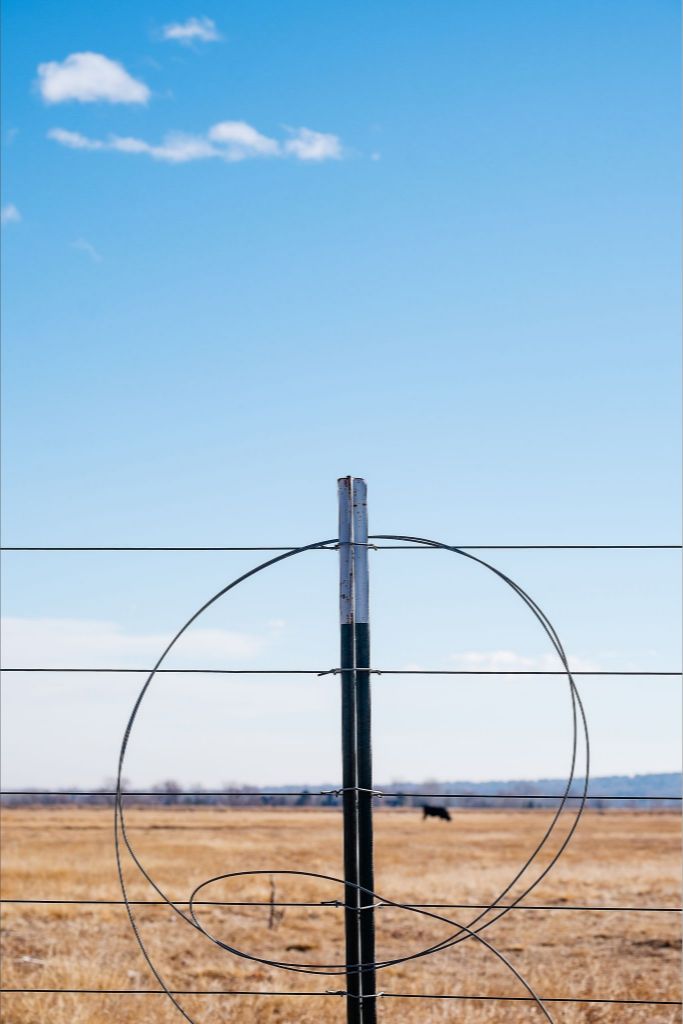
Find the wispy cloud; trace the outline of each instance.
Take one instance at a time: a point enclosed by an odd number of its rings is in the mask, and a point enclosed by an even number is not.
[[[166,135],[161,143],[153,144],[139,138],[111,135],[105,140],[91,138],[75,132],[56,127],[48,132],[48,137],[67,148],[97,151],[114,151],[132,154],[142,154],[159,161],[175,164],[207,159],[220,159],[227,162],[239,162],[247,159],[273,157],[287,157],[306,162],[319,162],[342,157],[342,147],[339,138],[335,135],[317,132],[306,128],[297,129],[290,138],[282,142],[264,135],[244,121],[224,121],[212,126],[204,136],[175,132]]]
[[[181,133],[169,133],[160,145],[152,145],[143,140],[133,137],[113,137],[103,148],[113,149],[120,152],[131,154],[142,154],[147,155],[156,160],[171,163],[183,163],[213,157],[217,155],[211,145],[205,138]]]
[[[101,263],[103,259],[102,255],[98,251],[92,244],[85,239],[79,238],[71,243],[72,247],[83,252],[95,263]]]
[[[48,137],[69,148],[80,149],[98,150],[107,148],[104,143],[90,139],[77,132],[57,128],[51,129],[48,133]]]
[[[139,138],[112,135],[106,140],[99,140],[86,137],[80,133],[57,128],[48,131],[48,137],[67,148],[96,151],[108,150],[131,154],[144,154],[158,160],[170,163],[180,163],[217,156],[218,152],[206,138],[178,133],[173,133],[166,136],[161,144],[153,145]]]
[[[80,52],[69,55],[63,62],[49,62],[38,65],[37,85],[43,100],[50,105],[69,101],[121,103],[126,104],[146,104],[150,96],[150,90],[145,83],[131,76],[120,63],[101,54],[90,52]]]
[[[131,633],[112,621],[71,618],[31,618],[7,617],[2,620],[4,661],[14,667],[30,666],[73,667],[133,667],[144,668],[154,663],[169,642],[170,636],[164,633]],[[274,630],[269,629],[260,634],[225,630],[218,628],[194,628],[183,636],[166,667],[230,667],[233,662],[243,663],[251,660],[268,647]]]
[[[229,159],[243,159],[247,156],[271,156],[278,155],[280,146],[277,141],[262,134],[245,122],[237,121],[225,121],[215,125],[208,131],[208,138],[214,143],[225,146],[230,155]]]
[[[450,660],[454,669],[481,671],[555,671],[562,670],[562,665],[558,656],[551,653],[538,656],[526,656],[511,650],[496,650],[492,651],[468,651],[451,655]],[[569,660],[571,668],[576,671],[598,671],[597,663],[589,659],[572,656]]]
[[[286,152],[303,161],[321,161],[340,158],[342,154],[340,140],[336,135],[314,131],[303,127],[292,131],[292,137],[285,143],[284,148]]]
[[[20,222],[22,218],[19,210],[13,203],[9,203],[2,207],[0,216],[0,220],[3,225]]]
[[[218,41],[222,38],[213,20],[205,17],[192,17],[183,22],[170,23],[162,28],[162,39],[176,41],[184,45],[188,45],[198,42],[213,42]]]

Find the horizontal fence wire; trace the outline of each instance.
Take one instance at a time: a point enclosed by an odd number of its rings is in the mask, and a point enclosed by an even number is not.
[[[237,797],[248,798],[341,797],[343,789],[321,790],[310,789],[297,791],[265,791],[223,790],[183,791],[121,790],[121,797],[151,797],[162,799]],[[426,798],[459,799],[566,800],[584,800],[583,794],[533,794],[482,793],[462,792],[458,793],[434,792],[378,791],[371,792],[370,796],[377,799],[388,798],[417,799]],[[111,790],[0,790],[0,797],[94,797],[113,798],[117,796],[117,791]],[[587,793],[585,800],[624,801],[682,801],[683,797],[662,795],[612,795]]]
[[[651,913],[682,913],[683,907],[626,906],[549,905],[447,903],[412,903],[399,905],[405,909],[507,909],[511,911],[545,911]],[[142,900],[74,899],[2,898],[0,904],[21,905],[98,906],[113,906],[168,907],[169,903],[164,900]],[[286,908],[321,908],[344,909],[344,904],[338,900],[312,902],[298,901],[197,901],[192,902],[192,906]],[[372,905],[376,909],[395,906],[382,900]],[[190,906],[189,901],[172,900],[174,906]]]
[[[554,997],[540,996],[540,1002],[571,1004],[595,1004],[646,1005],[679,1006],[683,1005],[680,1000],[640,999],[632,999],[600,997]],[[381,998],[412,999],[457,1000],[505,1001],[520,1002],[535,1002],[536,1000],[529,996],[473,995],[447,994],[400,993],[382,992]]]
[[[241,552],[283,552],[300,550],[298,545],[266,546],[121,546],[114,545],[70,546],[48,546],[26,545],[24,546],[1,546],[0,551],[9,552]],[[533,544],[469,545],[455,544],[451,546],[465,551],[484,550],[681,550],[681,544]],[[368,543],[362,545],[377,550],[439,550],[427,545],[413,544],[380,544]],[[322,544],[313,550],[336,550],[336,544]],[[358,546],[358,541],[350,544]]]
[[[344,990],[304,991],[242,990],[200,990],[184,989],[180,990],[148,989],[85,989],[13,987],[0,989],[2,994],[111,995],[138,996],[147,995],[204,996],[307,997],[311,998],[332,997],[345,997],[352,995]],[[537,1002],[532,996],[449,994],[399,993],[379,992],[374,996],[363,996],[363,998],[428,999],[518,1002]],[[599,997],[555,997],[539,996],[540,1002],[571,1004],[661,1005],[666,1006],[681,1006],[681,1000],[603,998]]]
[[[545,670],[453,669],[424,669],[360,668],[356,671],[367,672],[372,675],[435,676],[567,676],[567,670]],[[155,674],[258,675],[307,675],[320,677],[341,674],[341,668],[323,669],[269,668],[251,669],[181,668],[155,669]],[[0,671],[10,673],[81,673],[104,674],[150,674],[153,670],[148,668],[84,667],[42,667],[2,667]],[[679,677],[682,671],[668,670],[571,670],[571,676],[648,677]]]

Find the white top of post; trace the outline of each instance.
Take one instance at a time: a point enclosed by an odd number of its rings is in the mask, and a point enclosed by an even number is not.
[[[352,543],[353,539],[353,518],[352,514],[353,496],[353,482],[351,476],[338,479],[339,528],[338,535],[339,540],[340,568],[340,624],[353,624],[354,620],[353,609],[354,600]]]
[[[359,623],[369,623],[368,537],[367,487],[365,480],[356,477],[353,481],[353,562],[355,621]]]

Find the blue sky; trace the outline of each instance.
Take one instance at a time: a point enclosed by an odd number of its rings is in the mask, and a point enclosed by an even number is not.
[[[5,544],[294,544],[335,534],[335,478],[348,472],[368,478],[374,530],[417,533],[457,543],[673,543],[679,531],[678,377],[678,8],[673,2],[312,3],[42,3],[11,0],[5,6],[3,177]],[[5,555],[6,641],[15,663],[144,664],[191,611],[254,558],[247,555],[16,555]],[[190,781],[334,778],[338,773],[336,683],[249,681],[174,681],[151,708],[135,770],[139,782],[174,773]],[[464,778],[558,774],[566,761],[566,699],[542,683],[408,684],[376,681],[377,776]],[[677,668],[679,654],[676,554],[577,554],[535,552],[495,557],[547,609],[576,660],[587,667]],[[505,596],[449,556],[373,555],[375,664],[433,667],[464,664],[545,664],[546,647]],[[24,676],[5,681],[6,784],[95,783],[111,771],[135,680]],[[320,554],[281,568],[220,608],[186,657],[206,664],[331,666],[336,660],[335,556]],[[642,680],[584,683],[596,726],[596,765],[602,771],[672,770],[679,764],[675,683]],[[57,757],[59,729],[68,749]]]

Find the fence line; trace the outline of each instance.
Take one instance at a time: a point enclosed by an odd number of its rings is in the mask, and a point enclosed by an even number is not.
[[[225,996],[324,997],[347,997],[351,994],[344,990],[305,991],[241,990],[108,989],[22,988],[0,988],[0,994],[112,995],[140,996],[144,995]],[[379,992],[371,997],[365,995],[357,998],[433,999],[454,1000],[520,1002],[538,1002],[529,996],[451,994],[400,993]],[[600,997],[556,997],[538,996],[542,1002],[570,1004],[660,1005],[665,1006],[682,1006],[681,1000],[635,999],[627,999]]]
[[[315,991],[152,989],[11,987],[0,989],[2,994],[102,996],[178,996],[329,997],[362,998],[344,990]],[[682,796],[609,794],[581,795],[524,793],[421,792],[362,790],[369,798],[410,799],[528,801],[681,802]],[[550,911],[616,913],[681,913],[681,907],[649,906],[613,906],[432,903],[398,905],[380,900],[371,909],[398,906],[410,909],[446,909]],[[2,546],[1,552],[298,552],[299,546],[109,546]],[[121,793],[121,797],[138,798],[149,797],[166,802],[190,798],[339,798],[345,790],[306,790],[293,791],[195,790],[175,792],[133,790]],[[497,545],[453,545],[462,551],[614,551],[681,550],[678,544],[506,544]],[[491,676],[567,676],[567,671],[471,669],[359,669],[355,670],[376,675]],[[110,906],[169,907],[168,900],[47,899],[4,898],[0,904],[32,906],[54,905],[91,907]],[[363,999],[416,999],[503,1002],[539,1002],[535,997],[498,994],[444,994],[380,991]],[[161,668],[156,673],[222,675],[337,675],[342,669],[171,669]],[[681,1006],[681,1000],[600,997],[544,996],[538,998],[546,1003],[657,1006]],[[1,790],[1,798],[115,798],[118,792],[107,790]],[[229,901],[194,901],[194,905],[225,907],[294,907],[348,909],[342,901],[298,902],[275,902],[271,900],[243,902]],[[10,667],[2,670],[11,673],[149,674],[151,670],[142,668]],[[672,677],[681,675],[677,671],[600,670],[578,670],[571,675],[603,677]],[[380,550],[440,550],[444,548],[406,541],[399,543],[365,543],[361,546]],[[338,551],[338,542],[329,541],[310,549]],[[193,906],[189,901],[179,901],[176,906]]]
[[[668,913],[682,913],[683,907],[642,907],[557,905],[485,904],[461,903],[412,903],[400,905],[402,909],[497,909],[540,911]],[[0,904],[38,905],[117,906],[139,906],[168,907],[168,903],[163,900],[118,900],[99,899],[91,900],[75,899],[1,898]],[[192,902],[192,906],[243,907],[328,908],[339,909],[344,907],[343,903],[337,900],[312,902],[296,901],[205,901],[197,900]],[[185,900],[173,900],[174,906],[191,906],[190,902]],[[389,907],[393,905],[380,901],[375,904],[376,908]]]
[[[467,669],[417,669],[369,668],[360,670],[373,675],[434,676],[566,676],[566,670],[527,670]],[[167,669],[155,669],[155,674],[258,675],[308,675],[320,677],[341,674],[341,668],[313,669],[263,668],[257,669],[172,668]],[[10,673],[81,673],[104,674],[151,674],[151,668],[82,667],[43,667],[2,667],[0,671]],[[660,670],[572,670],[572,676],[638,677],[679,677],[682,671]]]
[[[283,552],[300,550],[298,545],[273,546],[94,546],[1,546],[0,551],[8,552],[241,552]],[[518,544],[496,545],[464,545],[456,544],[451,546],[463,551],[484,550],[591,550],[681,550],[681,544]],[[433,550],[422,545],[414,544],[384,544],[350,542],[354,546],[366,546],[373,550]],[[320,546],[315,550],[337,550],[337,545],[331,542]]]
[[[376,790],[369,795],[375,799],[390,798],[412,799],[427,798],[462,799],[557,800],[652,801],[682,801],[683,797],[663,795],[613,795],[588,793],[585,797],[581,794],[541,794],[471,793],[384,791]],[[199,798],[240,797],[244,798],[341,797],[342,789],[322,790],[310,790],[296,791],[247,791],[243,790],[185,791],[121,790],[121,797],[153,797],[159,799]],[[79,791],[72,790],[0,790],[0,797],[97,797],[112,798],[117,796],[117,791],[105,790]]]

